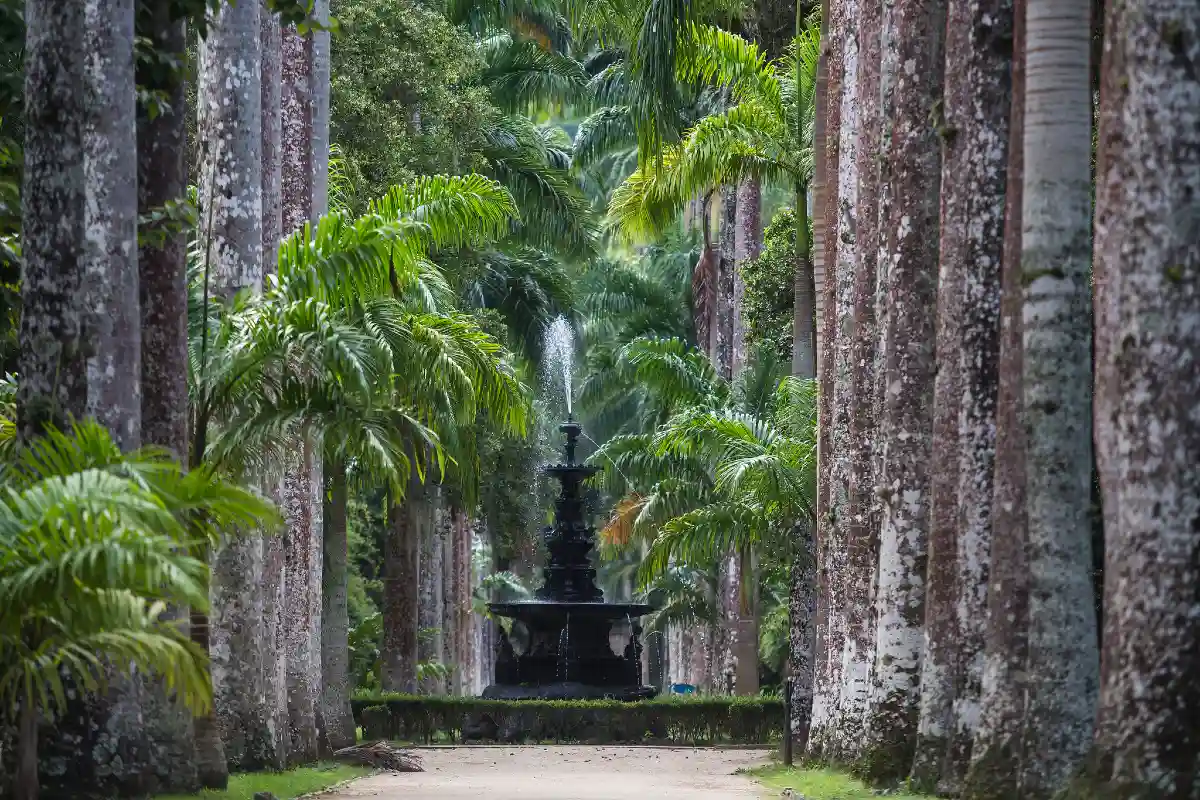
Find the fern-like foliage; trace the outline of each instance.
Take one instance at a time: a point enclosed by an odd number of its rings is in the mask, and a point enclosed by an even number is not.
[[[50,430],[0,463],[0,658],[0,700],[5,708],[28,704],[60,711],[66,704],[65,675],[89,691],[103,688],[113,662],[158,674],[195,711],[211,707],[211,687],[207,677],[207,657],[166,612],[170,605],[207,609],[207,565],[199,552],[226,532],[277,523],[274,507],[255,493],[219,479],[210,469],[184,471],[164,452],[150,449],[123,455],[103,426],[84,420],[67,432]]]

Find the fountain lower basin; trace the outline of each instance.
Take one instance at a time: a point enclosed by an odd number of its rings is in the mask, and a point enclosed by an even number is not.
[[[635,700],[653,697],[657,690],[642,685],[640,627],[637,619],[653,610],[651,606],[635,603],[529,601],[488,604],[493,613],[513,620],[508,635],[502,635],[495,671],[495,683],[484,690],[483,697],[493,699],[604,699]]]

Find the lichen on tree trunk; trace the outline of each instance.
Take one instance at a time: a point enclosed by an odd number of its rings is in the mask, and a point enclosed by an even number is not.
[[[310,763],[318,759],[317,701],[320,690],[320,670],[313,665],[319,664],[320,642],[318,613],[321,594],[318,588],[314,599],[313,578],[321,575],[319,537],[321,533],[320,517],[314,511],[313,460],[320,458],[312,443],[302,437],[300,446],[288,456],[284,466],[285,570],[286,599],[284,613],[288,699],[288,764]]]
[[[276,273],[279,244],[282,234],[281,153],[281,63],[282,31],[278,15],[270,12],[264,0],[260,18],[262,134],[262,171],[261,175],[262,209],[263,275],[268,276]],[[285,634],[283,616],[286,603],[284,533],[277,529],[263,531],[263,633],[266,646],[263,661],[266,716],[273,748],[272,767],[281,769],[286,764],[288,723]],[[277,475],[264,476],[264,490],[278,505],[282,505],[282,479]]]
[[[349,627],[348,589],[347,488],[346,467],[343,461],[330,459],[326,461],[323,521],[323,547],[321,641],[321,748],[328,753],[355,744],[355,724],[350,705],[351,690],[349,668],[348,637]]]
[[[419,628],[418,649],[418,663],[441,663],[444,639],[443,622],[445,543],[441,523],[441,486],[428,490],[429,501],[421,506],[420,531],[419,584],[418,624]],[[423,694],[440,694],[444,692],[444,681],[439,677],[431,674],[421,681],[419,687]]]
[[[84,182],[83,121],[85,107],[83,65],[78,56],[78,36],[84,25],[83,4],[50,0],[27,0],[25,51],[25,163],[22,199],[22,256],[20,351],[17,404],[20,437],[29,441],[49,424],[64,427],[69,417],[83,417],[87,402],[86,352],[83,339],[83,232],[85,193]]]
[[[944,29],[945,0],[901,0],[885,10],[882,21],[881,84],[885,107],[881,110],[884,132],[881,143],[879,220],[881,269],[885,263],[884,292],[888,311],[879,321],[883,393],[878,436],[878,484],[875,490],[881,503],[878,587],[876,594],[876,651],[866,732],[867,743],[859,768],[867,777],[883,783],[905,779],[912,765],[918,722],[929,521],[936,292],[936,273],[940,179],[940,141],[928,124],[928,111],[941,96],[943,55],[941,37],[932,32]]]
[[[1107,9],[1103,60],[1096,195],[1095,258],[1096,386],[1095,421],[1105,520],[1105,622],[1097,740],[1089,768],[1072,797],[1095,797],[1103,786],[1115,796],[1190,800],[1200,794],[1200,687],[1194,677],[1200,669],[1200,609],[1195,590],[1200,581],[1200,426],[1195,402],[1200,393],[1200,258],[1196,199],[1200,194],[1200,78],[1196,71],[1200,8],[1184,0],[1158,0]]]
[[[260,290],[262,281],[261,182],[260,4],[250,2],[218,9],[200,46],[199,129],[201,164],[198,177],[204,249],[214,302],[224,301],[242,289]],[[210,647],[217,721],[231,763],[252,767],[268,738],[262,689],[261,540],[252,535],[232,538],[218,553],[212,554]],[[196,719],[198,761],[209,766],[219,757],[207,737],[211,730],[206,720]]]
[[[832,430],[834,371],[833,341],[836,331],[836,284],[832,277],[836,263],[839,240],[837,236],[839,137],[828,133],[839,130],[842,104],[842,84],[844,76],[842,49],[845,34],[840,0],[824,0],[822,19],[822,56],[825,67],[825,95],[818,111],[824,120],[824,200],[819,227],[824,246],[820,255],[824,270],[815,274],[819,288],[818,387],[818,453],[817,486],[817,595],[814,693],[808,752],[811,758],[824,759],[828,724],[837,703],[840,680],[840,652],[842,645],[840,610],[831,600],[830,542],[835,519],[831,506],[831,485],[833,481]]]
[[[938,784],[940,791],[958,793],[970,762],[971,745],[979,722],[979,701],[983,674],[987,593],[991,544],[1000,293],[1011,94],[1013,0],[950,0],[948,4],[944,100],[941,259],[958,273],[955,279],[961,293],[956,344],[948,357],[958,359],[958,460],[955,617],[954,695],[946,761]]]
[[[384,545],[383,614],[383,645],[381,651],[382,672],[381,681],[383,690],[411,693],[417,691],[416,672],[418,649],[419,553],[420,546],[419,513],[413,506],[421,504],[425,488],[414,473],[403,499],[393,498],[389,508],[388,529]]]
[[[1025,668],[1027,656],[1029,585],[1025,507],[1024,434],[1021,417],[1023,399],[1022,364],[1021,198],[1023,181],[1024,77],[1024,0],[1016,0],[1014,7],[1014,49],[1005,207],[1004,251],[1002,261],[1000,347],[998,374],[993,516],[985,654],[980,703],[980,719],[972,747],[971,764],[964,783],[963,796],[971,800],[1005,800],[1018,794],[1022,762],[1021,731],[1025,710]]]

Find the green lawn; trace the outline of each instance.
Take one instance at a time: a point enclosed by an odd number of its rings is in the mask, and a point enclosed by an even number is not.
[[[370,774],[370,768],[333,764],[324,764],[314,767],[299,768],[280,773],[244,773],[230,776],[228,789],[224,791],[206,791],[193,795],[159,795],[155,800],[194,800],[199,797],[205,800],[251,800],[256,792],[271,792],[281,800],[290,800],[301,795],[325,789],[343,781]]]
[[[801,795],[808,800],[873,800],[877,795],[861,782],[841,773],[825,769],[811,769],[800,767],[787,768],[780,765],[772,765],[748,771],[769,788],[781,790],[790,786],[796,795]],[[922,800],[922,796],[904,793],[888,795],[896,800]]]

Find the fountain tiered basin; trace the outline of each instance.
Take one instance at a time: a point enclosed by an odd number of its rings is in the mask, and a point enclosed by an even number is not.
[[[600,470],[575,462],[575,450],[582,427],[570,419],[559,428],[567,437],[564,463],[551,466],[545,471],[559,479],[563,487],[555,502],[555,522],[542,532],[548,553],[543,585],[531,601],[489,603],[491,613],[513,620],[509,633],[501,633],[495,671],[495,682],[484,690],[482,697],[496,699],[594,699],[607,698],[631,701],[655,696],[657,689],[643,685],[639,618],[654,610],[647,604],[605,602],[590,561],[596,530],[585,522],[581,483]]]

